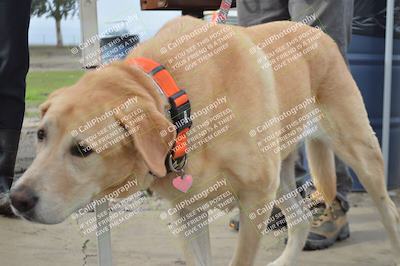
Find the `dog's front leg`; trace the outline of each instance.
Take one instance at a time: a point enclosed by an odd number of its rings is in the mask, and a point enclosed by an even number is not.
[[[296,187],[295,178],[295,162],[297,158],[296,153],[293,153],[286,158],[282,163],[282,168],[280,175],[281,180],[279,189],[277,195],[277,204],[284,215],[289,228],[288,229],[288,241],[282,254],[273,262],[267,265],[270,266],[289,266],[296,265],[296,262],[305,244],[308,234],[312,216]],[[279,199],[285,199],[282,201]]]
[[[245,194],[243,192],[240,199],[241,204],[240,205],[239,237],[233,259],[230,264],[230,266],[249,266],[253,265],[259,247],[259,243],[262,236],[262,232],[265,226],[264,222],[269,216],[272,210],[267,210],[261,214],[256,211],[262,209],[264,204],[270,202],[275,199],[275,191],[271,191],[268,193],[256,193],[255,190]]]
[[[208,219],[208,215],[207,211],[196,210],[195,215],[188,218],[190,211],[184,209],[179,212],[178,213],[179,218],[186,219],[186,224],[190,225],[183,231],[185,232],[180,233],[180,238],[182,241],[186,263],[186,265],[195,266],[211,266],[212,264],[211,249],[209,232]],[[197,221],[192,223],[189,221]]]

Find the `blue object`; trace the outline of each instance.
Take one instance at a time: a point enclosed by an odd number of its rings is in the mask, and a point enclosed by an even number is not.
[[[101,55],[102,64],[107,64],[112,62],[112,61],[124,59],[129,53],[139,42],[139,36],[137,35],[124,34],[119,36],[107,36],[100,39]]]
[[[352,42],[349,48],[348,55],[351,71],[363,96],[372,126],[380,142],[381,142],[382,130],[383,91],[384,77],[384,61],[385,39],[381,37],[362,36],[353,34]],[[392,189],[400,187],[400,89],[400,40],[395,39],[394,44],[393,71],[392,97],[391,120],[390,145],[389,177],[388,182],[388,188]],[[355,178],[354,190],[364,190],[359,181]]]

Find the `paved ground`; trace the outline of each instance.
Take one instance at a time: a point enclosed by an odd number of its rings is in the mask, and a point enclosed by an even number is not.
[[[33,266],[74,265],[97,265],[96,239],[94,234],[84,236],[80,231],[76,221],[71,218],[62,224],[51,226],[32,224],[23,221],[0,218],[0,265],[9,266],[29,265]],[[382,227],[374,210],[369,206],[370,202],[364,194],[352,194],[352,201],[356,202],[357,208],[354,203],[349,215],[351,223],[351,236],[348,240],[344,241],[325,251],[303,252],[299,260],[299,265],[309,265],[384,266],[392,266],[388,243]],[[168,230],[165,222],[159,218],[160,210],[147,210],[130,219],[125,223],[113,229],[112,237],[114,265],[128,266],[141,265],[185,265],[178,243]],[[230,215],[226,215],[211,225],[212,245],[214,265],[227,265],[234,249],[237,234],[229,229],[226,225]],[[268,261],[277,257],[284,247],[282,240],[274,245],[270,244],[276,242],[273,238],[265,238],[263,242],[263,247],[259,254],[256,265],[266,265]],[[159,209],[159,204],[158,207],[149,209]]]

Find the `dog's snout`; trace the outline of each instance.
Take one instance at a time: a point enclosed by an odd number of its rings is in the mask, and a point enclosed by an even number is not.
[[[20,212],[22,213],[27,212],[33,209],[37,203],[39,198],[38,198],[33,190],[26,186],[19,186],[16,188],[11,190],[10,193],[10,198],[12,206]]]

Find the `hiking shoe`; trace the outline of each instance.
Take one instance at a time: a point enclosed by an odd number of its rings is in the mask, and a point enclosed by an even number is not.
[[[0,193],[0,216],[4,216],[10,218],[17,218],[17,216],[13,213],[10,205],[10,201],[8,197],[5,193]]]
[[[20,135],[20,131],[18,130],[0,129],[0,214],[9,217],[15,217],[11,209],[9,197],[9,191],[13,182],[14,172],[15,163],[17,154]]]
[[[235,231],[239,231],[239,214],[237,214],[231,218],[229,222],[229,227],[233,230]]]
[[[271,213],[270,220],[267,226],[268,230],[279,230],[286,227],[287,225],[285,218],[280,209],[275,206],[274,207]],[[230,219],[229,226],[232,230],[239,231],[239,214],[237,214]]]
[[[313,215],[313,219],[308,237],[305,245],[303,250],[318,250],[327,248],[334,244],[336,241],[340,241],[346,239],[350,236],[349,226],[346,215],[341,206],[340,202],[336,198],[331,207],[327,208],[326,209],[325,204],[320,204],[312,208]]]

